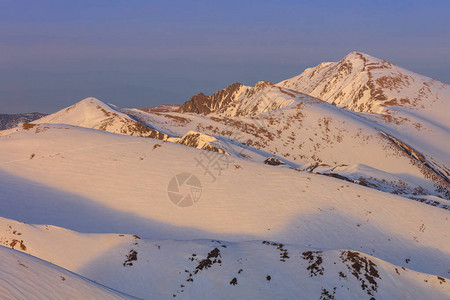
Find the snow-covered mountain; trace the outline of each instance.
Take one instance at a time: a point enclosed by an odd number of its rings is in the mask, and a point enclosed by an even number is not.
[[[208,97],[202,93],[194,96],[183,104],[177,111],[183,113],[194,113],[203,115],[207,115],[212,113],[224,116],[254,116],[266,112],[279,109],[294,103],[292,98],[297,96],[285,88],[276,87],[273,83],[266,81],[259,81],[252,87],[245,86],[239,83],[235,83],[222,90],[215,93]],[[286,95],[291,96],[286,98]]]
[[[0,132],[0,246],[0,251],[5,259],[0,269],[0,297],[49,298],[48,289],[54,291],[55,298],[95,298],[134,297],[153,299],[447,299],[450,295],[450,145],[448,85],[425,77],[365,54],[353,52],[337,63],[323,63],[277,85],[263,80],[251,87],[236,83],[209,96],[198,94],[180,106],[168,105],[144,109],[123,108],[91,98],[35,121]],[[264,164],[268,161],[278,161],[276,165]]]
[[[447,179],[450,175],[449,145],[450,119],[448,115],[450,104],[450,85],[405,69],[394,64],[363,53],[352,52],[337,63],[323,63],[313,68],[306,69],[302,74],[279,83],[277,85],[308,94],[330,103],[356,112],[369,113],[362,116],[377,123],[380,128],[389,128],[396,139],[401,140],[413,149],[427,158],[434,168],[439,170]]]
[[[450,122],[441,108],[445,108],[450,96],[450,85],[407,70],[387,61],[373,57],[364,53],[352,52],[337,63],[322,63],[313,68],[306,69],[302,74],[279,83],[278,85],[314,96],[330,103],[358,112],[384,113],[404,107],[418,112],[422,114],[431,113],[449,127]]]
[[[141,114],[140,118],[161,132],[169,132],[174,136],[182,136],[190,131],[200,132],[216,139],[216,146],[237,157],[245,157],[251,160],[262,162],[268,157],[275,155],[282,159],[292,167],[325,174],[332,176],[337,175],[344,179],[398,194],[408,195],[415,198],[430,195],[442,197],[446,199],[450,198],[448,176],[444,172],[448,156],[444,155],[434,155],[434,151],[420,152],[414,149],[421,147],[425,143],[418,143],[413,146],[403,141],[404,136],[390,128],[379,124],[358,114],[347,111],[306,95],[280,88],[272,85],[262,89],[256,98],[242,98],[235,106],[230,104],[219,112],[210,113],[206,117],[189,113]],[[236,111],[244,111],[247,107],[249,116],[234,117]],[[267,110],[273,105],[281,108],[277,110]]]
[[[42,124],[46,123],[51,124],[66,124],[83,127],[102,130],[115,133],[144,137],[149,137],[163,140],[168,138],[168,136],[149,127],[143,124],[138,122],[131,117],[117,110],[115,106],[106,104],[92,97],[83,100],[67,108],[54,113],[32,122],[34,124]]]

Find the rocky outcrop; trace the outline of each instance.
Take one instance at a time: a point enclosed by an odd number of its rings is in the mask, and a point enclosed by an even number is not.
[[[176,141],[178,143],[187,146],[208,151],[210,151],[229,155],[226,151],[213,144],[217,143],[217,139],[211,136],[201,133],[193,131],[189,131],[181,138]]]
[[[238,99],[240,95],[249,88],[239,83],[233,83],[226,88],[219,91],[215,93],[210,96],[200,93],[194,96],[189,100],[184,103],[178,110],[178,112],[187,113],[194,113],[204,115],[206,115],[219,110],[234,101]]]

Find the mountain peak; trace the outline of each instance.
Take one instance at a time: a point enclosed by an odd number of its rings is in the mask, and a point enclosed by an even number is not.
[[[376,62],[385,61],[365,53],[361,52],[353,51],[346,55],[341,61],[352,61],[361,60],[365,62]]]
[[[121,112],[119,108],[111,104],[107,104],[93,97],[88,97],[78,102],[71,106],[37,120],[33,121],[33,124],[41,124],[45,123],[54,124],[65,124],[82,127],[102,130],[114,133],[130,135],[135,135],[143,137],[150,137],[160,139],[167,139],[168,136],[153,129],[144,124],[137,121],[132,117],[125,113]]]
[[[104,104],[104,103],[96,98],[92,97],[89,97],[85,98],[76,103],[77,104]]]
[[[401,107],[415,110],[430,111],[434,115],[441,115],[442,103],[449,89],[448,85],[440,83],[433,79],[402,68],[392,63],[361,52],[354,51],[348,54],[338,62],[319,65],[313,68],[306,69],[302,74],[281,82],[277,85],[310,95],[335,105],[359,112],[366,112],[386,115]]]

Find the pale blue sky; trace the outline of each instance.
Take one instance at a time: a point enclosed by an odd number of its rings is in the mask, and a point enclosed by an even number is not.
[[[89,96],[125,107],[146,107],[166,103],[182,103],[200,91],[209,94],[234,82],[251,85],[259,80],[280,81],[300,73],[306,68],[324,61],[337,61],[351,51],[360,51],[391,61],[409,69],[450,83],[450,1],[263,1],[149,1],[127,0],[56,1],[44,0],[34,1],[0,0],[0,113],[34,112],[53,112]]]

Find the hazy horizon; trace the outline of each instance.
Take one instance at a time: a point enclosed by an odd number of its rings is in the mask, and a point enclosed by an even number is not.
[[[260,3],[254,1],[217,3],[203,1],[175,2],[152,1],[143,3],[118,1],[19,1],[0,1],[0,34],[2,42],[0,46],[0,113],[53,112],[90,96],[124,107],[146,107],[164,104],[181,104],[196,93],[210,94],[234,82],[251,85],[260,80],[277,82],[299,74],[305,69],[324,61],[337,61],[352,51],[360,51],[389,61],[415,72],[450,83],[450,26],[447,17],[450,10],[450,4],[445,1],[435,1],[431,4],[418,1],[373,1],[369,3],[354,1],[335,2],[331,1],[291,1]]]

